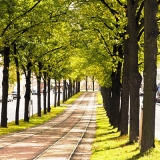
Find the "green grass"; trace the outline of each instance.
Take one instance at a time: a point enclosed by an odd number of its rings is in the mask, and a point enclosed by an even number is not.
[[[80,92],[76,94],[65,102],[64,104],[70,104],[74,102],[78,97],[84,93],[85,92]]]
[[[100,92],[98,92],[97,95],[96,100],[96,104],[101,105],[102,105],[103,102],[102,97]]]
[[[138,160],[136,159],[143,160],[159,160],[160,158],[160,141],[157,141],[155,142],[156,148],[154,148],[149,151],[143,155],[140,154],[139,145],[138,143],[130,144],[128,142],[128,136],[120,136],[120,133],[110,125],[108,118],[106,117],[106,113],[103,107],[98,107],[97,110],[97,115],[96,120],[97,126],[96,133],[96,137],[92,147],[92,151],[91,160]]]
[[[25,129],[39,125],[46,122],[51,119],[63,112],[67,107],[65,106],[60,106],[56,107],[51,107],[51,112],[46,113],[48,114],[43,114],[43,110],[42,113],[41,117],[38,117],[37,114],[34,115],[30,117],[30,118],[29,122],[24,122],[24,120],[20,120],[19,123],[19,125],[15,125],[15,122],[14,121],[9,123],[8,122],[8,126],[9,127],[5,128],[0,127],[0,135],[8,134],[14,132],[21,131]],[[83,92],[79,92],[79,93],[73,96],[64,103],[66,104],[70,104],[74,102]]]

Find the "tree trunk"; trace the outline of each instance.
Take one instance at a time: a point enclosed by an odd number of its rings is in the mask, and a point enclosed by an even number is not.
[[[88,77],[86,75],[86,91],[88,91]]]
[[[73,90],[72,95],[75,95],[76,91],[75,79],[73,82]]]
[[[17,55],[16,46],[16,44],[14,44],[14,55],[16,56],[14,56],[16,67],[16,73],[17,77],[16,75],[17,79],[17,98],[16,109],[15,120],[15,124],[18,125],[19,125],[19,112],[20,98],[21,98],[20,95],[20,77],[19,68],[19,64],[18,59],[16,55]]]
[[[50,78],[48,78],[48,105],[47,110],[49,113],[51,109],[50,104]]]
[[[43,106],[44,112],[43,110],[44,114],[47,114],[46,103],[46,89],[47,91],[46,84],[46,75],[47,77],[46,72],[44,72],[44,83],[43,96],[44,104],[43,102],[44,108]]]
[[[31,90],[30,86],[31,84],[31,80],[30,82],[31,74],[31,67],[32,65],[30,61],[27,65],[27,69],[26,80],[26,85],[25,100],[25,105],[24,116],[24,120],[25,122],[29,122],[29,105]]]
[[[66,97],[66,102],[68,99],[68,87],[69,89],[68,84],[66,81],[66,89],[65,93]]]
[[[120,76],[117,74],[119,74],[117,69],[117,73],[115,72],[113,72],[111,78],[112,76],[112,104],[111,111],[112,117],[111,121],[113,126],[116,127],[118,127],[119,116],[120,104]],[[121,65],[118,66],[121,68]]]
[[[144,22],[145,29],[144,40],[144,88],[144,92],[143,111],[143,117],[142,130],[141,149],[141,153],[145,152],[146,151],[155,146],[154,142],[155,134],[155,101],[157,88],[156,83],[156,78],[157,70],[156,66],[157,58],[157,43],[158,29],[156,16],[157,10],[157,1],[155,0],[146,0],[144,4],[145,17]]]
[[[132,142],[137,141],[139,136],[139,90],[142,78],[138,71],[138,23],[136,17],[136,11],[137,7],[136,4],[138,3],[134,3],[133,0],[127,0],[128,6],[127,12],[128,10],[128,22],[129,40],[129,55],[130,73],[129,77],[130,91],[130,130],[129,141]]]
[[[94,77],[93,75],[92,87],[92,88],[94,92]]]
[[[60,106],[60,79],[58,82],[58,97],[57,102],[57,106]]]
[[[69,80],[70,92],[70,97],[74,96],[73,95],[73,87],[71,79]]]
[[[4,63],[3,74],[2,89],[2,103],[1,118],[1,127],[7,127],[7,119],[8,121],[7,114],[7,108],[8,92],[8,87],[9,71],[9,64],[10,62],[9,57],[10,51],[10,47],[5,46],[4,49]]]
[[[72,83],[70,79],[69,79],[68,92],[68,97],[69,99],[72,95]]]
[[[102,86],[101,87],[101,93],[103,101],[103,106],[105,110],[107,113],[108,115],[108,111],[109,111],[107,107],[107,88]]]
[[[42,67],[42,63],[40,62],[38,62],[39,75],[37,75],[37,113],[38,117],[41,117],[41,80],[42,74],[41,73]]]
[[[111,106],[112,102],[111,93],[111,88],[108,88],[101,86],[101,93],[103,100],[103,104],[104,108],[106,111],[107,115],[109,119],[110,122],[111,116],[111,110],[112,104]]]
[[[76,95],[79,91],[78,90],[78,80],[76,80]]]
[[[78,92],[80,92],[80,82],[78,82]]]
[[[63,80],[63,104],[66,100],[66,80]]]
[[[57,105],[57,82],[55,78],[55,95],[54,99],[55,97],[54,102],[54,107],[58,106]]]
[[[37,76],[37,113],[38,117],[41,117],[41,90],[40,92],[41,88],[40,90],[41,80],[41,76]]]
[[[119,130],[121,131],[121,135],[125,135],[128,134],[128,117],[129,101],[129,82],[128,84],[129,78],[129,57],[128,44],[128,40],[124,39],[124,62],[123,69],[122,86],[121,103],[120,119],[120,123],[119,126],[120,124]]]

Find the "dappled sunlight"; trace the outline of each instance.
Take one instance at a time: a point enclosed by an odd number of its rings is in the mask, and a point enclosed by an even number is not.
[[[143,160],[159,160],[160,158],[159,153],[160,147],[158,147],[155,148],[148,152],[144,154],[140,154],[139,143],[134,143],[130,144],[128,135],[126,135],[120,136],[120,132],[117,131],[117,128],[113,128],[109,123],[108,119],[105,115],[105,112],[103,107],[99,108],[97,108],[97,123],[96,138],[93,145],[92,146],[92,151],[91,160],[103,159],[110,160],[135,160],[139,159]],[[157,146],[159,146],[160,144],[157,140],[156,142]]]

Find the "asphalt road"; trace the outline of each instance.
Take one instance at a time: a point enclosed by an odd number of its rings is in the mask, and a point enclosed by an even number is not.
[[[12,102],[8,102],[8,108],[7,112],[8,122],[16,121],[15,120],[16,104],[16,100],[15,98]],[[32,115],[37,113],[37,95],[33,95],[31,96],[32,104],[34,105],[30,105],[30,116],[32,116]],[[19,119],[23,119],[24,117],[24,105],[25,101],[24,99],[24,95],[21,95],[20,103],[19,114]],[[54,96],[53,91],[51,91],[50,96],[51,96],[50,100],[50,104],[53,105],[54,105]],[[43,96],[41,93],[41,107],[43,111]],[[1,104],[3,103],[0,103],[0,112],[1,110]],[[0,123],[1,121],[1,114],[0,116]],[[61,95],[61,100],[62,98],[62,93]]]
[[[157,103],[156,108],[156,113],[155,126],[155,135],[156,139],[160,140],[160,103]]]

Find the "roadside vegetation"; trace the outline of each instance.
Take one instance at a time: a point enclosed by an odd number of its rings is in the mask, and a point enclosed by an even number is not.
[[[76,94],[69,99],[65,102],[63,103],[66,104],[71,104],[75,101],[76,101],[77,98],[85,92],[80,92]]]
[[[91,160],[103,159],[110,160],[138,160],[136,159],[143,160],[159,160],[160,158],[160,141],[156,140],[155,142],[156,148],[153,148],[148,151],[144,154],[140,154],[139,142],[138,144],[138,142],[130,144],[128,140],[128,135],[120,136],[120,132],[116,130],[118,129],[117,128],[113,128],[109,122],[109,120],[107,116],[106,117],[106,112],[103,107],[104,106],[99,106],[101,107],[97,107],[97,111],[96,122],[97,123],[96,136],[95,140],[92,146],[92,151]],[[102,101],[100,93],[98,93],[97,96],[97,102],[99,102],[99,104],[102,104]]]
[[[64,103],[63,106],[59,106],[55,107],[51,106],[51,112],[49,112],[46,114],[45,115],[42,110],[42,114],[41,112],[42,116],[43,117],[38,117],[37,114],[34,115],[30,117],[30,121],[29,122],[25,122],[23,119],[19,121],[19,125],[15,125],[15,121],[8,123],[8,127],[6,128],[0,127],[0,135],[8,134],[14,132],[21,131],[25,129],[39,125],[46,122],[55,117],[64,111],[64,110],[68,107],[64,105],[66,104],[70,104],[74,102],[83,92],[80,92],[78,93],[77,94],[73,96]]]
[[[98,105],[102,105],[103,101],[102,103],[102,97],[100,92],[98,92],[97,94],[96,101],[97,106]]]

